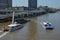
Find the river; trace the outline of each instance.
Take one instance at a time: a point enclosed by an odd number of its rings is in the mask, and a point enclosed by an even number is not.
[[[1,38],[0,39],[1,40],[60,40],[60,12],[56,12],[58,13],[50,13],[39,16],[37,17],[31,18],[29,19],[33,20],[25,24],[23,28],[14,32],[10,32],[6,34],[6,35]],[[53,30],[45,30],[40,23],[43,22],[46,21],[50,22],[55,26]],[[5,23],[0,23],[0,31],[2,27],[2,26],[6,26],[12,22],[7,22]],[[1,36],[1,32],[0,34]]]

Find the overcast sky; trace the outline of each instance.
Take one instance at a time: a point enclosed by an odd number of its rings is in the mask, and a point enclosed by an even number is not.
[[[36,5],[41,6],[39,5],[46,6],[53,7],[60,8],[60,0],[38,0],[38,4]],[[28,0],[13,0],[13,6],[28,6]]]

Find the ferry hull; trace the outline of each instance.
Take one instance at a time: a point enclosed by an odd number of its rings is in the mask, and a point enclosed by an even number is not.
[[[54,27],[53,25],[52,27],[51,23],[48,24],[47,22],[43,22],[43,27],[46,29],[53,29]]]
[[[19,28],[14,28],[10,29],[10,32],[15,32],[13,31],[19,30],[24,27],[22,26],[17,27]]]

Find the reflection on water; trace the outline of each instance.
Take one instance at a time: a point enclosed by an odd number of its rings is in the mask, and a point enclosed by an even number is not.
[[[0,29],[2,26],[6,26],[10,24],[12,22],[3,22],[5,23],[0,23]]]
[[[28,30],[29,28],[28,32],[29,30],[28,35],[28,40],[34,40],[36,36],[37,30],[37,25],[34,21],[30,21],[29,23],[29,27]],[[36,20],[36,19],[35,18],[35,20]]]
[[[54,29],[47,29],[46,32],[53,32]]]

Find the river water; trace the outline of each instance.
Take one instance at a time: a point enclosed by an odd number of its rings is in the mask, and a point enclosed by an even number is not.
[[[25,24],[24,23],[24,27],[21,29],[14,32],[10,32],[6,34],[6,35],[1,38],[0,39],[1,40],[60,40],[60,12],[56,12],[58,13],[49,13],[44,15],[38,16],[40,17],[31,18],[30,17],[31,21]],[[45,21],[46,21],[47,21],[52,23],[53,25],[54,26],[55,26],[53,30],[45,30],[40,23]],[[5,23],[0,23],[0,31],[2,27],[2,26],[6,26],[12,22],[7,22]],[[0,34],[1,36],[1,32]]]

